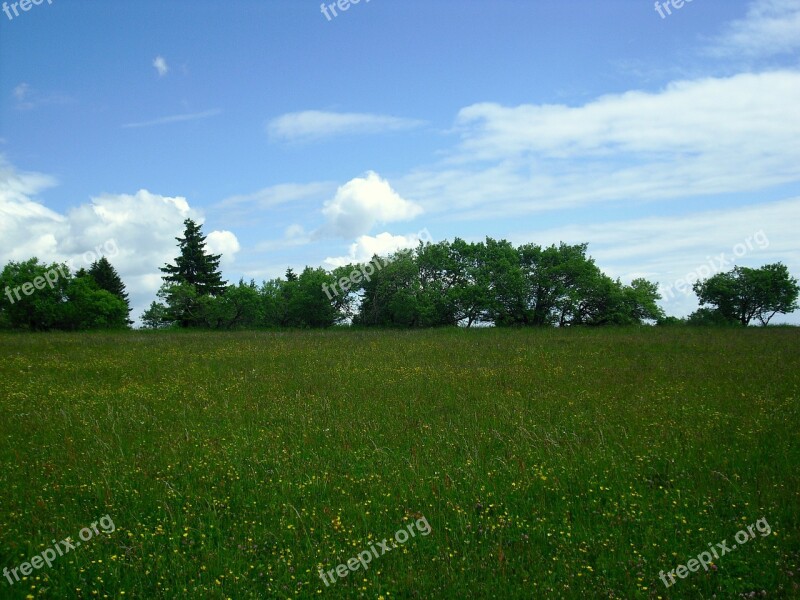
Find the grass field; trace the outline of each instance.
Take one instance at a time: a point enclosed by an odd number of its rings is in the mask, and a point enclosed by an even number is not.
[[[107,515],[115,531],[101,532],[13,585],[0,579],[1,598],[719,598],[800,596],[800,329],[709,330],[670,329],[371,332],[0,335],[0,567],[14,568]],[[430,524],[430,535],[418,535],[327,586],[319,576],[423,518]],[[725,540],[737,548],[667,588],[659,576]],[[735,534],[763,518],[771,531],[736,545]]]

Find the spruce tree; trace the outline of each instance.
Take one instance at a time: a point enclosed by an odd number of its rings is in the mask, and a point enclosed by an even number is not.
[[[129,318],[131,310],[129,298],[124,284],[116,271],[107,258],[103,256],[98,260],[92,263],[88,271],[89,276],[93,279],[100,289],[107,291],[117,297],[124,302],[127,309],[126,318],[129,324],[133,322]],[[82,268],[76,276],[79,277],[87,274]]]
[[[166,283],[178,284],[187,283],[193,286],[199,296],[218,296],[224,292],[226,284],[219,269],[219,263],[221,256],[206,253],[205,243],[206,237],[202,234],[201,227],[191,219],[184,220],[185,229],[183,238],[176,238],[179,244],[180,255],[175,260],[175,265],[167,265],[159,270],[166,274],[163,278]]]

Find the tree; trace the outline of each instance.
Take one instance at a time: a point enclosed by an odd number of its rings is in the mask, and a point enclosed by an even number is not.
[[[0,287],[5,293],[0,299],[0,323],[3,327],[43,331],[55,329],[76,330],[103,328],[121,328],[127,326],[128,308],[124,301],[106,290],[102,290],[86,271],[81,270],[78,275],[72,275],[65,264],[42,265],[35,257],[22,263],[10,262],[0,274]]]
[[[141,319],[142,324],[145,329],[162,329],[170,327],[175,323],[170,319],[169,309],[164,304],[154,301],[146,311],[142,314]]]
[[[3,316],[2,320],[8,327],[38,331],[44,331],[60,327],[63,322],[62,306],[67,300],[67,289],[71,275],[67,264],[56,264],[48,265],[41,263],[35,257],[23,262],[10,261],[0,274],[0,310]]]
[[[457,237],[448,247],[450,253],[444,266],[451,286],[447,289],[448,300],[453,308],[456,321],[463,324],[468,328],[474,324],[482,322],[486,319],[490,304],[489,284],[490,280],[489,273],[486,267],[486,249],[483,243],[469,243]]]
[[[755,318],[765,327],[775,315],[790,313],[798,308],[797,302],[800,291],[797,279],[791,277],[786,266],[780,263],[774,263],[756,269],[744,267],[736,267],[729,272],[717,274],[708,279],[696,282],[693,288],[699,299],[701,307],[707,304],[716,308],[712,309],[721,316],[723,321],[735,321],[746,327]]]
[[[354,317],[353,322],[358,325],[397,327],[421,327],[420,296],[421,289],[419,268],[414,258],[406,252],[398,252],[384,259],[374,255],[371,264],[378,266],[369,281],[364,280],[360,285],[364,293],[358,314]]]
[[[88,271],[88,275],[92,277],[100,289],[104,290],[112,294],[124,302],[127,308],[127,314],[126,318],[129,324],[133,323],[129,318],[131,309],[128,295],[124,284],[116,271],[107,258],[103,256],[98,260],[92,263]]]
[[[237,286],[230,285],[221,296],[214,298],[210,304],[208,319],[209,326],[216,328],[233,329],[254,328],[262,326],[264,318],[264,309],[258,289],[254,281],[246,283],[241,278]]]
[[[488,307],[486,311],[486,319],[493,322],[496,326],[512,326],[529,325],[533,323],[533,292],[530,279],[530,257],[527,265],[523,267],[520,252],[509,242],[505,240],[498,241],[487,237],[484,248],[483,267],[488,279]]]
[[[162,269],[164,282],[158,294],[166,303],[166,307],[153,304],[147,314],[148,319],[164,317],[171,323],[176,323],[184,328],[196,326],[212,326],[213,317],[212,312],[213,299],[225,293],[226,285],[219,270],[220,255],[207,254],[206,250],[205,237],[202,233],[201,227],[192,220],[188,219],[184,221],[185,229],[183,238],[177,238],[180,254],[175,260],[175,265],[166,265]]]
[[[220,255],[206,254],[206,236],[202,235],[201,227],[192,220],[188,219],[184,221],[185,229],[183,238],[175,238],[179,245],[180,255],[175,260],[175,265],[167,265],[159,270],[166,274],[163,278],[165,283],[180,284],[186,283],[193,286],[199,296],[215,296],[223,293],[226,285],[219,270]]]
[[[741,324],[736,320],[725,317],[720,311],[709,308],[700,308],[687,317],[686,324],[694,326],[732,326],[737,327]]]
[[[75,277],[70,279],[66,289],[67,301],[60,306],[58,328],[69,330],[105,329],[120,329],[129,327],[129,309],[124,300],[106,290],[100,288],[92,276],[87,275],[82,277]]]

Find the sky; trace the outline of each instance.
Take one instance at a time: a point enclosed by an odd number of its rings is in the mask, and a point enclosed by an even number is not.
[[[506,239],[516,244],[589,243],[589,253],[604,272],[627,283],[640,276],[661,284],[665,313],[683,317],[697,308],[697,300],[685,282],[740,266],[757,267],[780,261],[797,277],[800,267],[800,0],[491,0],[340,0],[226,0],[38,0],[5,2],[0,9],[0,265],[12,260],[70,261],[77,269],[104,253],[119,272],[131,296],[135,319],[156,297],[163,264],[174,261],[185,218],[201,221],[210,251],[221,253],[224,279],[264,281],[307,266],[329,268],[414,245],[419,241]],[[775,321],[800,324],[798,312]]]

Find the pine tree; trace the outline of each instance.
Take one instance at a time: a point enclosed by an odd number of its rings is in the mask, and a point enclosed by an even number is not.
[[[176,284],[187,283],[193,286],[199,296],[218,296],[224,292],[226,284],[222,277],[219,267],[220,255],[207,254],[205,247],[206,236],[202,234],[201,227],[191,219],[187,219],[184,223],[185,229],[183,238],[176,238],[179,244],[180,255],[175,260],[175,265],[167,265],[159,270],[166,274],[163,278],[166,284]]]
[[[129,318],[131,310],[129,298],[124,284],[116,271],[107,258],[103,256],[98,260],[92,263],[87,273],[96,283],[100,289],[107,291],[117,297],[124,302],[127,309],[126,318],[129,324],[133,323]],[[76,275],[80,277],[83,269]]]

